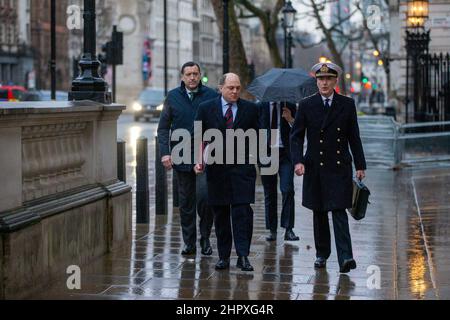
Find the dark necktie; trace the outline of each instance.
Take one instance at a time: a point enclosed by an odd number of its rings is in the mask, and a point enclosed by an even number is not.
[[[328,111],[330,107],[329,103],[330,99],[326,98],[328,99],[325,99],[325,105],[324,103],[325,110],[327,110]]]
[[[229,103],[225,105],[229,106],[225,114],[224,118],[227,130],[228,129],[232,129],[233,127],[233,118],[232,105],[233,104]]]
[[[277,129],[278,127],[278,110],[276,102],[271,105],[273,106],[272,111],[271,125],[271,129]]]
[[[194,92],[189,92],[189,97],[192,102],[194,98]]]

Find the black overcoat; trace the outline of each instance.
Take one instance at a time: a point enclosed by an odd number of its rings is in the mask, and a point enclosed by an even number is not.
[[[300,101],[291,133],[291,157],[294,165],[300,163],[305,164],[305,173],[303,183],[303,195],[302,204],[307,208],[318,211],[328,211],[348,208],[352,208],[352,159],[357,170],[366,170],[366,164],[357,121],[356,107],[353,99],[340,95],[335,92],[331,107],[326,111],[321,95],[317,93]],[[304,155],[304,146],[305,130],[307,139],[307,149]]]
[[[255,197],[255,190],[256,172],[255,165],[249,162],[249,151],[247,142],[246,151],[246,164],[211,164],[206,166],[206,170],[208,187],[208,201],[210,205],[218,205],[245,204],[254,203]],[[225,157],[227,151],[225,131],[226,129],[222,110],[221,95],[217,98],[200,104],[196,117],[196,121],[201,121],[203,132],[209,129],[219,129],[221,133],[225,145],[223,153]],[[233,125],[233,129],[241,129],[245,130],[253,129],[257,132],[259,127],[258,122],[258,108],[255,104],[240,98],[237,103],[238,110]]]

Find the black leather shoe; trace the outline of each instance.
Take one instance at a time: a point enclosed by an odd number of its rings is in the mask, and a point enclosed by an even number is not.
[[[212,250],[209,239],[205,238],[200,240],[200,244],[202,249],[201,252],[204,255],[208,255],[208,256],[212,254]]]
[[[278,233],[274,232],[271,231],[269,236],[266,237],[266,241],[276,241],[277,235],[277,234]]]
[[[181,252],[182,255],[192,255],[196,253],[196,247],[191,245],[185,245],[182,251]]]
[[[340,273],[348,273],[351,269],[355,269],[356,267],[356,263],[354,259],[346,259],[340,267]]]
[[[315,268],[325,268],[326,266],[326,259],[321,257],[318,257],[315,262],[314,265]]]
[[[215,268],[217,270],[221,270],[228,269],[229,267],[229,259],[221,259],[216,263]]]
[[[295,233],[291,230],[293,229],[287,229],[285,234],[285,238],[283,238],[287,241],[298,241],[299,239],[299,237],[295,235]]]
[[[236,267],[240,268],[243,271],[254,271],[254,270],[247,257],[245,256],[239,256],[237,262]]]

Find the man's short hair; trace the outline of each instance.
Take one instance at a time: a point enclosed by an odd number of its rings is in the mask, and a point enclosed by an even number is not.
[[[184,63],[181,69],[181,73],[183,76],[185,68],[188,67],[192,67],[197,66],[200,73],[201,73],[201,69],[198,63],[191,61]]]
[[[225,84],[226,80],[228,74],[224,74],[219,78],[218,83],[219,86],[223,86]]]

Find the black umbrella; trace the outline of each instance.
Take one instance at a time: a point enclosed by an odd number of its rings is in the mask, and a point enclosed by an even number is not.
[[[315,78],[311,77],[308,72],[300,68],[291,69],[273,68],[261,76],[254,79],[247,89],[249,92],[261,101],[286,101],[295,103],[305,97],[313,94],[318,91]]]

